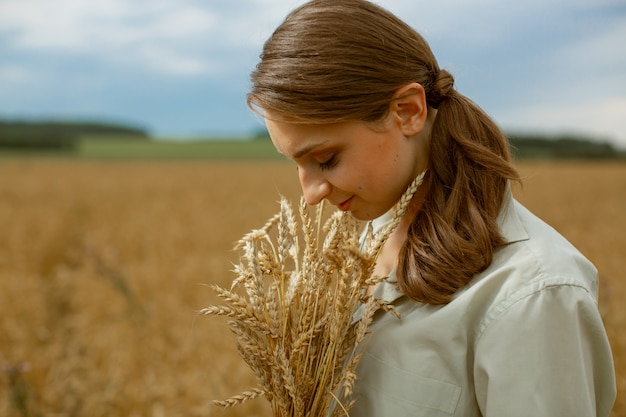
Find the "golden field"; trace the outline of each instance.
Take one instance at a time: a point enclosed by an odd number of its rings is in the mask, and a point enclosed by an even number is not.
[[[230,333],[222,319],[197,315],[200,309],[217,301],[208,283],[227,285],[234,276],[229,271],[237,255],[231,249],[235,241],[250,229],[261,226],[278,208],[279,193],[295,201],[300,192],[293,165],[281,162],[92,162],[36,160],[0,161],[0,416],[167,416],[268,416],[266,402],[261,399],[225,411],[212,405],[212,399],[222,399],[256,385],[247,368],[239,358]],[[515,196],[562,233],[596,264],[600,272],[600,306],[614,351],[618,380],[618,400],[612,416],[626,416],[626,355],[625,310],[626,283],[622,278],[626,265],[626,164],[573,162],[525,163],[518,165],[525,180],[523,187],[514,186]]]

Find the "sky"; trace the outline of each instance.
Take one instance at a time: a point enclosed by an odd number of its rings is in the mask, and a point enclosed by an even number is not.
[[[0,119],[64,119],[121,123],[146,129],[155,136],[185,138],[222,135],[239,136],[263,130],[263,121],[248,109],[244,99],[249,87],[249,75],[255,66],[264,41],[290,10],[302,4],[303,0],[110,0],[99,2],[84,0],[0,0]],[[428,40],[440,65],[454,74],[457,90],[479,104],[505,131],[554,135],[573,134],[610,142],[626,150],[626,0],[536,0],[514,1],[490,0],[374,0],[410,24]]]

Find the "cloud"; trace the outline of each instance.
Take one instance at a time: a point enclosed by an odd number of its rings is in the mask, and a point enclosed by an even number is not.
[[[574,74],[587,74],[594,77],[590,80],[586,79],[580,79],[581,83],[594,82],[606,76],[622,75],[626,73],[626,54],[622,53],[626,43],[626,14],[613,17],[598,19],[592,27],[580,29],[586,31],[585,38],[572,41],[555,53],[552,59],[553,64],[559,63],[563,66],[570,68]],[[620,77],[622,93],[626,93],[626,77]]]
[[[21,0],[13,2],[3,2],[0,6],[0,48],[25,54],[65,56],[78,56],[82,59],[142,72],[179,76],[211,76],[230,73],[244,62],[251,67],[261,45],[288,12],[303,1],[287,0],[249,0],[244,7],[231,1],[218,0],[205,3],[189,0],[111,0],[96,3],[83,0]]]
[[[604,141],[609,140],[621,148],[626,150],[626,117],[626,97],[607,97],[588,101],[566,102],[543,104],[539,104],[511,109],[501,113],[497,117],[501,124],[510,130],[528,131],[532,130],[544,132],[550,134],[575,134],[588,135],[595,139]]]
[[[89,2],[82,0],[61,0],[53,2],[45,0],[23,0],[4,5],[0,19],[0,26],[3,30],[13,32],[13,42],[16,47],[28,49],[51,48],[87,52],[99,47],[110,48],[140,42],[166,40],[179,40],[204,34],[214,26],[218,18],[206,10],[182,3],[157,1],[136,0],[132,2],[124,0],[109,0],[105,2]]]
[[[89,2],[81,0],[65,0],[52,2],[45,0],[24,0],[3,5],[0,21],[0,33],[4,32],[9,44],[6,48],[24,54],[28,52],[49,55],[79,56],[84,59],[137,68],[142,71],[167,73],[175,75],[188,75],[209,73],[216,68],[209,60],[206,45],[211,45],[218,34],[219,16],[209,10],[201,9],[189,2],[185,4],[171,1],[123,0],[108,0],[104,2]]]
[[[215,71],[214,66],[206,60],[197,58],[191,54],[186,56],[178,52],[173,48],[162,47],[155,44],[148,44],[137,48],[136,55],[134,55],[133,60],[141,61],[144,66],[152,69],[152,70],[174,75],[192,75],[209,74]]]
[[[9,64],[5,64],[0,67],[0,80],[8,85],[16,83],[25,83],[32,82],[36,78],[32,71],[29,69],[19,65]]]
[[[521,128],[525,126],[555,132],[567,132],[578,131],[593,135],[602,140],[611,140],[626,150],[626,55],[621,52],[626,44],[626,15],[611,15],[585,19],[586,26],[581,24],[579,37],[565,40],[549,54],[540,54],[537,63],[541,69],[529,85],[523,86],[528,90],[526,95],[520,93],[521,100],[498,114],[499,121],[506,125]]]

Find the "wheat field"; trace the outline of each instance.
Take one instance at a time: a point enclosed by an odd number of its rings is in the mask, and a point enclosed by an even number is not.
[[[168,416],[269,416],[269,408],[262,398],[231,409],[220,409],[211,403],[257,385],[251,373],[238,355],[224,319],[198,315],[203,307],[218,302],[210,284],[228,285],[233,278],[231,269],[237,255],[232,249],[235,241],[251,229],[259,227],[278,210],[279,193],[296,202],[300,193],[294,166],[280,162],[98,162],[33,160],[0,161],[0,416]],[[612,417],[626,416],[626,345],[624,300],[626,287],[621,275],[626,267],[626,220],[622,217],[626,204],[626,164],[570,162],[548,163],[519,163],[525,186],[513,188],[516,197],[570,239],[601,270],[600,306],[614,352],[618,381],[618,399]]]

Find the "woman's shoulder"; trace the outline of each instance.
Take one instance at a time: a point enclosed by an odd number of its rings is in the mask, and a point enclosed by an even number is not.
[[[520,284],[524,285],[534,281],[557,282],[574,282],[593,291],[597,291],[597,269],[580,251],[555,229],[531,212],[517,201],[512,199],[508,217],[524,230],[526,238],[511,242],[497,251],[494,257],[494,267],[511,267],[516,269],[520,279]]]
[[[559,233],[520,204],[511,198],[498,219],[507,243],[496,251],[492,262],[488,268],[476,276],[467,287],[457,294],[456,301],[471,303],[473,311],[479,316],[475,318],[479,327],[484,327],[492,320],[521,301],[533,297],[538,298],[547,291],[557,297],[572,298],[579,298],[590,304],[596,304],[598,287],[597,270],[589,260]]]

